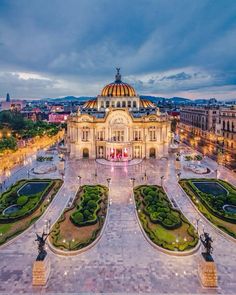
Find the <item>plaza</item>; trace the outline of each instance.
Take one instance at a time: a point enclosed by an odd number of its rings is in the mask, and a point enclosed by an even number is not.
[[[31,293],[46,292],[76,293],[80,292],[129,293],[180,293],[195,294],[210,293],[235,294],[236,282],[235,278],[236,272],[235,260],[236,258],[235,241],[224,235],[201,216],[179,186],[175,168],[175,159],[172,155],[166,159],[154,159],[143,161],[137,165],[119,166],[102,165],[93,160],[82,160],[68,159],[66,163],[64,183],[44,215],[29,229],[16,238],[0,247],[1,258],[0,293]],[[135,214],[135,207],[132,195],[132,184],[129,178],[135,178],[135,186],[146,183],[143,177],[146,170],[147,176],[146,184],[161,184],[161,176],[165,176],[162,183],[168,195],[177,205],[188,219],[196,226],[196,220],[200,218],[200,229],[209,232],[213,239],[214,259],[217,265],[219,278],[219,287],[215,290],[204,289],[199,282],[197,271],[200,249],[192,255],[178,257],[167,254],[153,247],[143,235]],[[84,252],[74,256],[60,256],[47,249],[51,264],[51,273],[46,287],[32,287],[32,265],[37,255],[37,246],[35,240],[35,232],[41,233],[45,225],[45,221],[50,219],[52,224],[56,221],[68,203],[75,195],[79,185],[78,173],[81,177],[81,185],[99,183],[107,186],[107,178],[111,178],[109,195],[110,205],[106,224],[102,236],[93,247]],[[218,177],[236,185],[236,180],[234,174],[225,168],[218,166]],[[209,167],[211,171],[207,177],[215,177],[216,163],[208,158],[204,158],[203,163]],[[194,172],[181,170],[181,177],[194,177]],[[24,178],[26,172],[22,171],[20,176]],[[183,154],[187,147],[183,146],[181,150]],[[97,169],[97,178],[93,173]],[[54,177],[59,177],[55,173]]]

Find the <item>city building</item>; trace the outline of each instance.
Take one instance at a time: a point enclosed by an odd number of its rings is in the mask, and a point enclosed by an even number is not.
[[[178,125],[180,140],[212,158],[232,169],[236,169],[236,108],[231,106],[231,108],[207,106],[208,107],[186,107],[181,109],[180,114],[180,122]]]
[[[223,137],[223,144],[226,149],[231,150],[236,152],[236,106],[234,106],[230,108],[220,108],[219,116],[219,120],[217,125],[216,128],[216,134],[222,137]]]
[[[68,151],[71,157],[82,158],[104,158],[108,160],[129,160],[135,158],[152,158],[160,157],[168,153],[168,145],[171,137],[170,130],[170,122],[167,114],[162,114],[154,104],[148,100],[140,98],[133,87],[126,83],[122,82],[119,70],[118,68],[115,81],[105,86],[102,90],[100,95],[84,104],[77,113],[68,117],[68,128],[67,141]]]
[[[49,116],[48,121],[51,123],[65,123],[67,120],[69,114],[67,113],[50,113]]]
[[[195,127],[199,128],[204,131],[215,131],[217,120],[219,116],[219,110],[217,107],[213,106],[207,106],[203,107],[182,107],[180,111],[180,119],[181,123]]]
[[[10,97],[9,93],[7,93],[6,98],[6,100],[5,101],[1,101],[0,104],[0,111],[6,110],[10,110],[19,111],[23,108],[25,107],[26,103],[26,101],[24,100],[15,100],[17,99],[11,100]]]
[[[9,93],[7,93],[6,98],[6,102],[10,102],[10,97]]]

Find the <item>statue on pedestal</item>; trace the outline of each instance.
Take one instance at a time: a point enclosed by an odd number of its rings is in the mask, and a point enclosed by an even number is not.
[[[40,235],[36,233],[36,235],[37,239],[35,240],[38,244],[38,255],[36,259],[36,261],[43,261],[45,258],[47,254],[46,249],[45,251],[45,246],[47,238],[48,238],[49,234],[47,234],[43,232],[42,236],[40,236]]]
[[[213,251],[212,243],[213,241],[209,234],[209,233],[204,232],[204,233],[200,235],[200,239],[205,249],[205,253],[204,251],[202,254],[206,261],[213,261],[213,259],[211,255]]]

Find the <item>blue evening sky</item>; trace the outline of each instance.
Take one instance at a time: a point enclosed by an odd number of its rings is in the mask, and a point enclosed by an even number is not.
[[[0,97],[5,97],[7,91],[12,97],[21,98],[57,97],[67,95],[87,95],[94,96],[100,93],[103,86],[114,80],[115,67],[121,67],[122,79],[134,86],[138,94],[165,96],[163,97],[181,96],[191,98],[205,98],[209,97],[224,98],[236,98],[236,0],[86,0],[0,0]]]

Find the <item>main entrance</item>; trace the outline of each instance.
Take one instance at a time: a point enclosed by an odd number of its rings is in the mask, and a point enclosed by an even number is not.
[[[108,158],[109,160],[118,161],[125,161],[129,160],[129,157],[128,148],[124,147],[125,148],[118,147],[114,147],[109,149]]]

